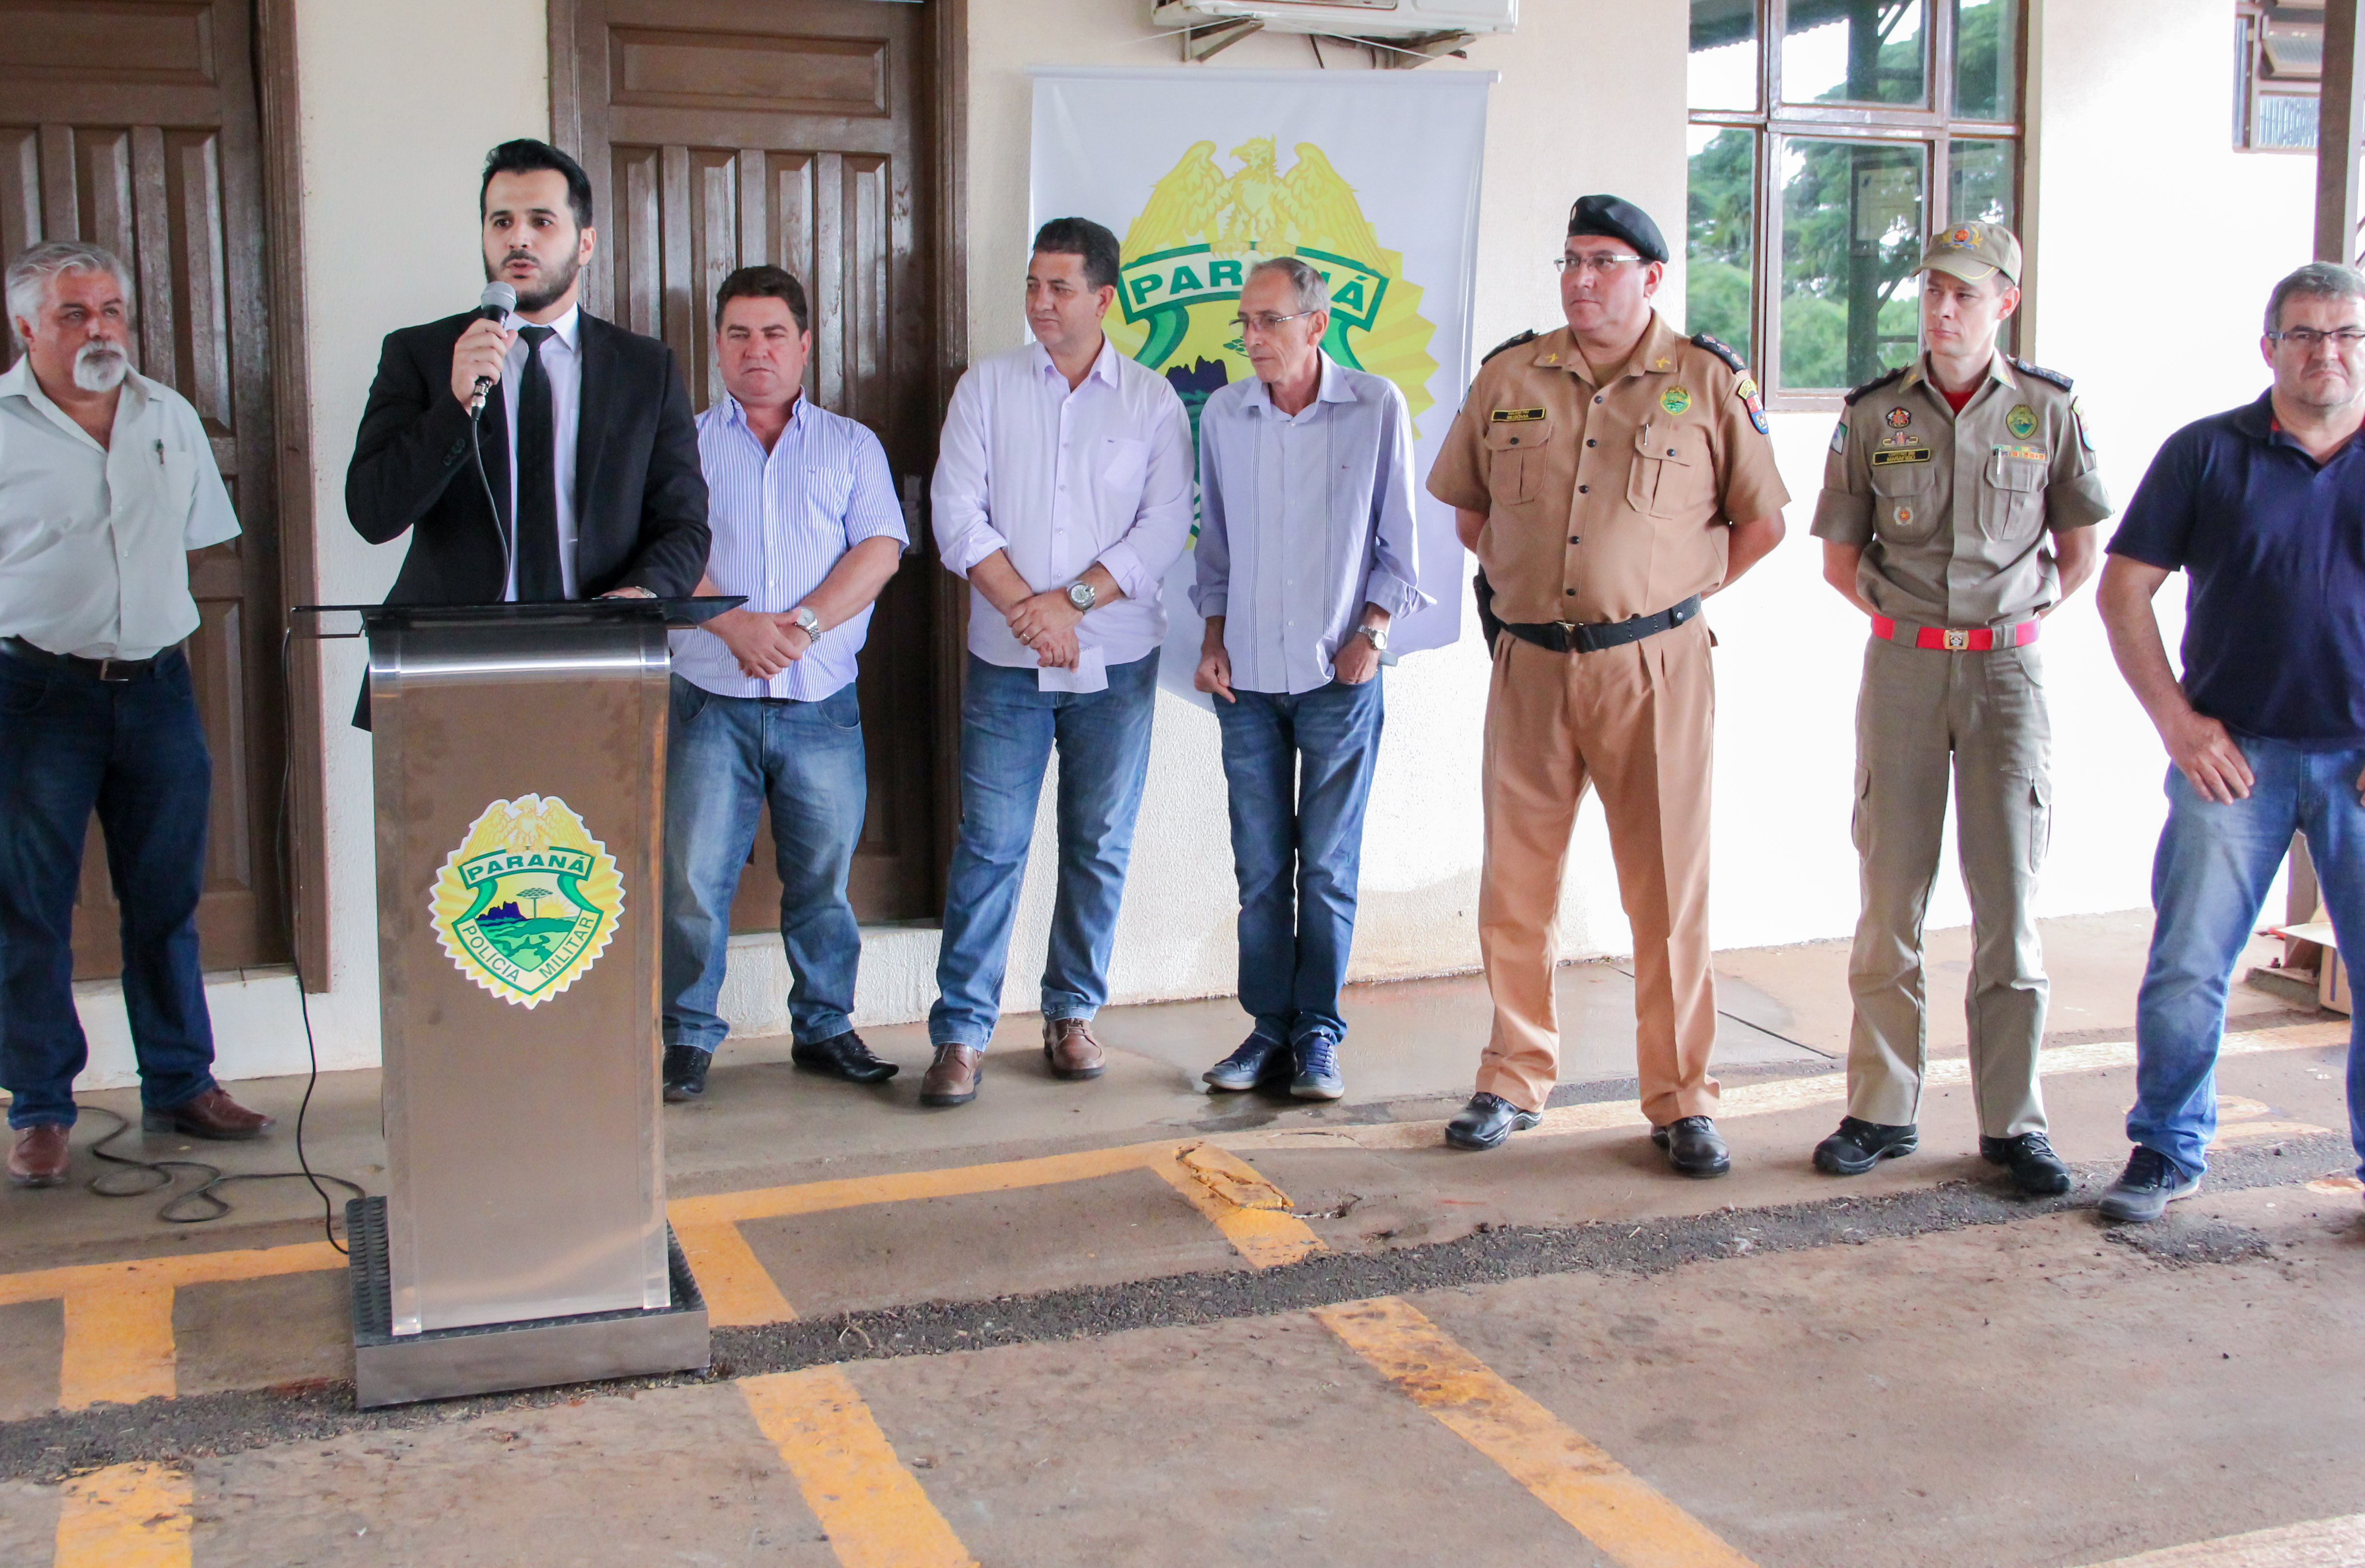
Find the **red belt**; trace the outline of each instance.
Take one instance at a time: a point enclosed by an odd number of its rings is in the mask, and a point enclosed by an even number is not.
[[[1904,645],[1931,650],[1983,652],[2030,644],[2038,640],[2042,622],[2034,618],[2005,627],[1960,630],[1918,625],[1875,614],[1871,622],[1875,637]]]

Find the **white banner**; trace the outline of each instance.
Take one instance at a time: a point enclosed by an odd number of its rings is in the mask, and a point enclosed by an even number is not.
[[[1231,323],[1246,268],[1268,255],[1300,253],[1327,275],[1334,304],[1325,347],[1337,360],[1390,378],[1407,396],[1416,435],[1416,474],[1424,479],[1469,380],[1475,237],[1490,71],[1289,72],[1196,67],[1123,70],[1035,69],[1029,229],[1062,215],[1093,218],[1119,235],[1125,268],[1105,330],[1119,351],[1166,373],[1194,414],[1214,389],[1251,374]],[[1419,490],[1420,576],[1437,605],[1397,624],[1390,640],[1399,653],[1443,646],[1458,639],[1465,591],[1452,512]],[[1194,566],[1187,552],[1164,585],[1170,629],[1160,684],[1186,691],[1198,657],[1201,622],[1183,594]]]

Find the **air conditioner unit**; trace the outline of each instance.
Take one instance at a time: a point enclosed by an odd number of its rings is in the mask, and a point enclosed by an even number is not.
[[[1196,29],[1254,23],[1268,30],[1351,38],[1432,39],[1442,35],[1507,33],[1516,28],[1519,0],[1164,0],[1154,8],[1153,23],[1162,28]]]

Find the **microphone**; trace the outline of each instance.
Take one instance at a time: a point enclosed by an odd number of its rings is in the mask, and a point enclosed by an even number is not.
[[[515,308],[518,297],[515,288],[507,283],[496,280],[488,284],[481,295],[475,319],[499,322]],[[493,380],[489,375],[479,375],[475,382],[469,410],[472,419],[481,415]]]

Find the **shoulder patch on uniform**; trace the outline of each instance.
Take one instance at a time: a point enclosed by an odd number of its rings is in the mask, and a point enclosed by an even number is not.
[[[1747,368],[1741,357],[1732,349],[1709,334],[1704,332],[1695,335],[1690,341],[1694,346],[1703,349],[1716,355],[1739,375],[1746,375]]]
[[[1872,381],[1866,383],[1847,393],[1844,398],[1844,402],[1851,406],[1868,394],[1879,388],[1894,383],[1902,378],[1909,367],[1900,366]]]
[[[2010,362],[2017,371],[2052,384],[2066,391],[2073,388],[2073,378],[2064,374],[2043,367],[2013,356]]]
[[[1505,351],[1536,340],[1539,335],[1534,330],[1528,330],[1497,345],[1482,357],[1482,364]]]

